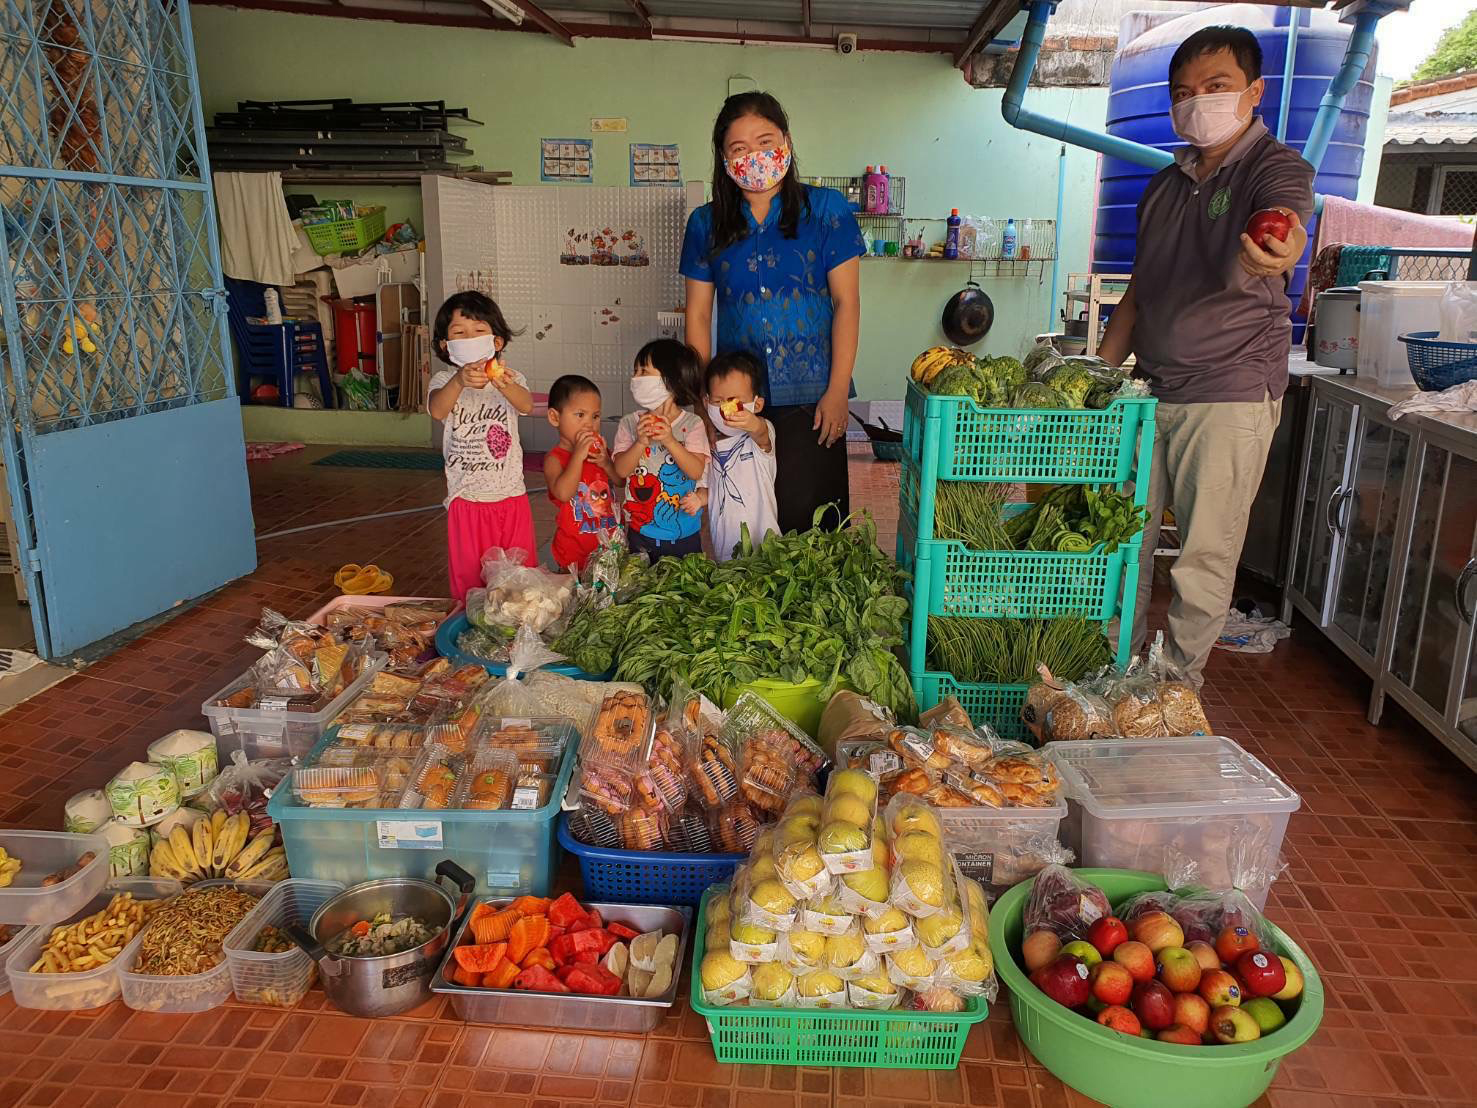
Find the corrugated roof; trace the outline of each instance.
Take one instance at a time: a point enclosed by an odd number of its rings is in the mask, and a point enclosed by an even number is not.
[[[1461,146],[1477,142],[1477,113],[1404,112],[1390,114],[1385,131],[1385,146],[1446,145]]]

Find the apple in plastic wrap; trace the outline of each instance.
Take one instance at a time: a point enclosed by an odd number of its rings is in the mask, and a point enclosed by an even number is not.
[[[857,798],[869,809],[877,795],[877,784],[865,770],[852,768],[835,771],[830,777],[827,789],[828,795],[833,798],[844,794],[848,794]]]
[[[887,956],[902,974],[913,978],[924,979],[933,977],[936,971],[935,964],[920,946],[890,952]]]
[[[731,939],[745,945],[762,946],[776,942],[776,932],[751,923],[742,922],[731,926]]]
[[[923,905],[938,908],[943,906],[946,893],[942,869],[929,862],[917,860],[907,860],[898,867],[898,873],[912,895]]]
[[[826,952],[826,937],[818,933],[801,930],[792,930],[787,936],[792,951],[798,958],[812,965],[818,965]]]
[[[868,934],[875,935],[885,934],[905,930],[909,925],[909,918],[897,908],[890,908],[875,918],[864,918],[862,922],[864,931]]]
[[[888,978],[884,972],[879,971],[872,974],[864,975],[855,979],[853,984],[861,988],[877,994],[888,996],[894,995],[897,991],[897,986]]]
[[[962,915],[956,907],[949,907],[934,915],[914,921],[914,929],[919,938],[926,946],[936,949],[943,946],[955,938],[963,927]]]
[[[841,935],[828,937],[826,941],[826,961],[831,967],[845,969],[855,965],[863,956],[866,950],[863,938],[859,933],[852,932]]]
[[[915,860],[929,863],[942,869],[944,862],[943,848],[938,839],[932,835],[921,831],[909,831],[897,837],[893,843],[892,850],[897,861]]]
[[[841,875],[842,882],[857,895],[874,903],[887,903],[889,896],[888,882],[885,872],[880,867],[848,874]]]
[[[818,841],[821,852],[830,855],[838,855],[868,850],[869,845],[867,835],[862,828],[843,821],[827,823],[821,830]]]
[[[942,828],[938,817],[930,807],[924,804],[911,804],[905,806],[894,815],[892,830],[894,835],[899,837],[910,831],[924,831],[938,840],[942,840]]]
[[[774,915],[786,915],[794,911],[797,903],[796,899],[776,877],[759,881],[753,885],[750,894],[751,903],[761,909]]]
[[[776,867],[779,872],[793,882],[802,883],[808,882],[825,870],[825,863],[815,845],[796,841],[780,851],[776,861]]]
[[[870,827],[873,816],[870,804],[850,794],[841,794],[833,797],[826,807],[824,817],[825,822],[831,824],[842,822],[862,830],[865,839],[865,829]]]
[[[705,951],[721,950],[728,951],[731,938],[730,923],[726,919],[710,926],[707,930],[705,938]]]

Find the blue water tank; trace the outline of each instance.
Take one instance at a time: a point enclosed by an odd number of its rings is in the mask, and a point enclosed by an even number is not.
[[[1112,134],[1170,151],[1184,145],[1171,126],[1168,66],[1175,49],[1192,33],[1206,26],[1231,24],[1252,30],[1261,44],[1266,91],[1258,111],[1275,135],[1283,92],[1283,74],[1291,12],[1300,20],[1286,143],[1301,151],[1329,83],[1342,64],[1351,29],[1330,13],[1241,3],[1188,14],[1160,24],[1120,46],[1111,77],[1106,129]],[[1092,264],[1094,272],[1131,272],[1135,255],[1136,206],[1154,170],[1105,156],[1101,163]],[[1346,100],[1314,185],[1315,193],[1355,199],[1361,171],[1375,74],[1374,57]],[[1305,255],[1294,273],[1289,295],[1295,308],[1304,286],[1309,258]]]

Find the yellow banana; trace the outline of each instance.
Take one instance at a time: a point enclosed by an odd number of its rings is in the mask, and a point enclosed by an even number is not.
[[[244,848],[231,859],[225,869],[226,876],[237,877],[264,859],[272,847],[275,836],[275,827],[269,827],[255,836]]]
[[[218,808],[211,813],[210,817],[212,837],[219,835],[227,820],[229,814],[222,808]]]
[[[192,846],[195,856],[197,865],[204,876],[212,876],[212,862],[213,838],[210,822],[202,819],[196,822],[192,828]]]
[[[285,877],[286,865],[285,849],[279,847],[270,851],[257,863],[240,874],[243,879],[262,879],[273,880],[279,879],[270,875],[280,867]]]
[[[243,811],[235,814],[228,819],[220,836],[216,839],[212,863],[218,873],[225,872],[228,865],[241,851],[245,844],[250,830],[249,816]]]
[[[189,875],[187,869],[181,864],[168,839],[162,839],[154,846],[150,858],[150,876],[183,879]]]
[[[195,856],[190,833],[180,826],[176,826],[170,833],[168,842],[177,862],[182,875],[187,874],[194,877],[203,876],[203,870]]]

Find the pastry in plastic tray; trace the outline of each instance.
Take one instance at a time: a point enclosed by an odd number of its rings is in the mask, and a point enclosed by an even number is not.
[[[498,720],[486,721],[479,730],[476,742],[478,749],[504,749],[512,752],[518,760],[520,772],[557,773],[569,734],[565,724],[540,724],[528,721]]]
[[[294,794],[300,803],[312,807],[339,808],[363,808],[377,806],[381,795],[383,768],[372,764],[353,766],[334,766],[324,765],[300,767],[293,771],[292,778]]]
[[[994,787],[1003,795],[1008,806],[1025,807],[1049,807],[1056,804],[1061,778],[1055,766],[1046,758],[1035,754],[1001,755],[982,766],[974,777]]]
[[[427,740],[428,729],[422,726],[399,724],[375,723],[346,724],[339,727],[336,739],[338,745],[376,750],[418,752]]]
[[[467,782],[462,807],[475,810],[500,810],[511,806],[518,771],[516,754],[507,750],[483,750],[476,755],[467,771]]]
[[[613,817],[620,816],[633,806],[633,798],[635,791],[635,774],[618,766],[607,766],[597,762],[581,764],[579,792],[588,803]]]
[[[797,786],[796,766],[787,759],[784,744],[768,741],[776,733],[766,732],[753,738],[745,749],[742,773],[739,781],[741,797],[752,807],[775,818],[782,811],[792,790]]]
[[[760,830],[758,821],[747,805],[740,801],[735,801],[713,813],[712,832],[716,848],[722,853],[748,853],[753,847]]]
[[[694,757],[690,775],[694,786],[694,793],[703,805],[710,809],[719,808],[735,799],[739,793],[734,756],[728,746],[717,735],[705,734]]]
[[[664,849],[666,839],[666,815],[664,807],[631,808],[617,820],[623,848],[631,850],[656,851]]]
[[[400,804],[404,808],[444,809],[454,807],[459,800],[457,790],[466,769],[465,762],[452,750],[437,741],[427,745],[415,763],[408,788]]]
[[[647,758],[646,776],[652,789],[669,811],[680,811],[685,805],[688,793],[688,780],[685,771],[686,751],[681,740],[667,726],[659,726],[653,733]]]
[[[620,761],[638,759],[646,741],[651,723],[650,705],[644,693],[622,689],[612,693],[604,699],[581,749],[581,757],[585,760]]]
[[[909,728],[895,728],[888,733],[888,745],[900,756],[907,767],[924,767],[941,771],[950,767],[952,759],[938,749],[933,739],[929,734]]]
[[[989,743],[972,730],[961,730],[950,727],[940,727],[931,732],[936,751],[952,761],[976,770],[995,756],[996,752]]]

